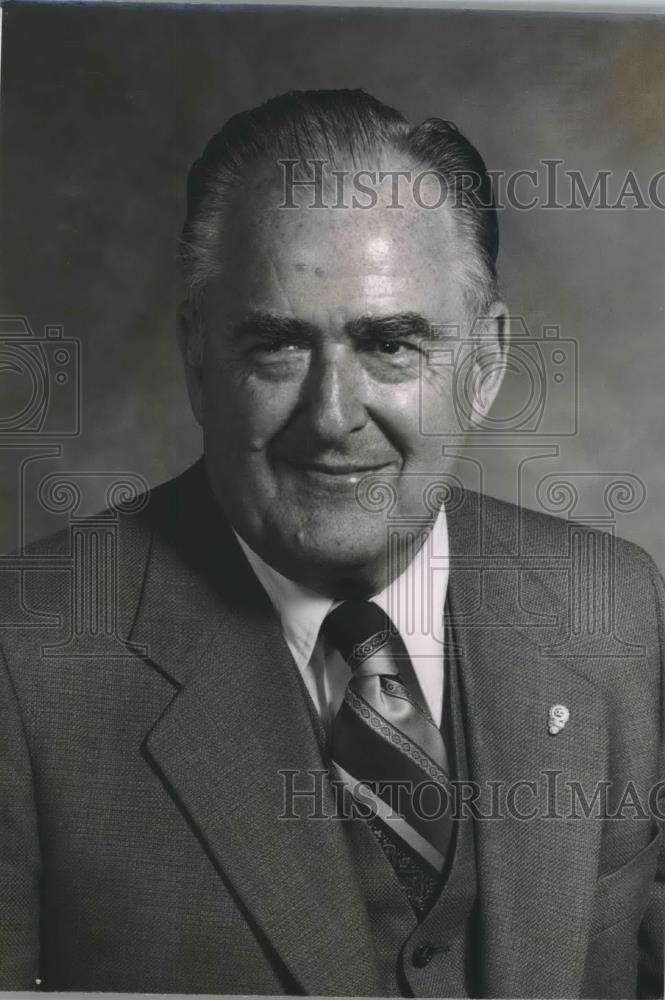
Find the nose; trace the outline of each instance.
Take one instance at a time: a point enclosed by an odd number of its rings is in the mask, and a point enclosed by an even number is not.
[[[326,347],[311,365],[305,388],[305,405],[310,432],[316,435],[320,443],[327,445],[341,445],[351,433],[362,428],[368,419],[364,396],[366,386],[363,368],[351,345],[337,343]]]

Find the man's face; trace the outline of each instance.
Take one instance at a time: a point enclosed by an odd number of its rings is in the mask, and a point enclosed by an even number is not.
[[[206,460],[214,492],[234,528],[258,554],[289,578],[336,596],[380,589],[386,582],[386,513],[358,500],[357,487],[364,493],[370,482],[387,482],[396,495],[390,519],[409,518],[424,524],[431,518],[422,498],[428,484],[443,472],[442,437],[421,434],[421,424],[456,431],[451,369],[431,364],[424,344],[442,325],[468,328],[471,318],[463,295],[461,256],[467,251],[449,209],[427,210],[410,201],[396,210],[381,202],[374,208],[311,209],[311,193],[303,193],[297,209],[278,209],[283,194],[274,184],[258,181],[226,217],[226,256],[223,277],[207,291],[203,316],[205,330],[202,364],[188,364],[188,379],[195,413],[203,428]]]

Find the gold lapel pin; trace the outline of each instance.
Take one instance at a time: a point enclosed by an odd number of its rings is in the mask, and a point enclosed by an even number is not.
[[[550,735],[555,735],[560,732],[564,728],[570,717],[570,712],[566,705],[556,704],[549,709],[548,720],[548,730]]]

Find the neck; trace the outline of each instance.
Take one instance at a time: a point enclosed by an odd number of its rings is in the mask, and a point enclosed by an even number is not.
[[[243,538],[244,543],[269,566],[291,581],[314,593],[332,600],[366,600],[380,593],[394,581],[400,577],[415,558],[431,531],[435,521],[430,521],[416,533],[411,527],[391,536],[390,551],[382,551],[374,560],[356,564],[328,565],[317,562],[304,562],[295,558],[292,554],[252,545],[250,541]]]

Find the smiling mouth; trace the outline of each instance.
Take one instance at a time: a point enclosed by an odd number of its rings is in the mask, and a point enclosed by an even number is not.
[[[339,477],[360,476],[374,472],[378,472],[385,471],[395,464],[392,462],[387,462],[368,464],[332,463],[314,462],[292,462],[291,464],[304,472],[310,472],[333,477]]]
[[[371,472],[375,472],[387,468],[389,463],[385,463],[378,465],[361,465],[339,464],[333,465],[322,463],[307,463],[301,467],[309,470],[331,475],[359,475]]]

